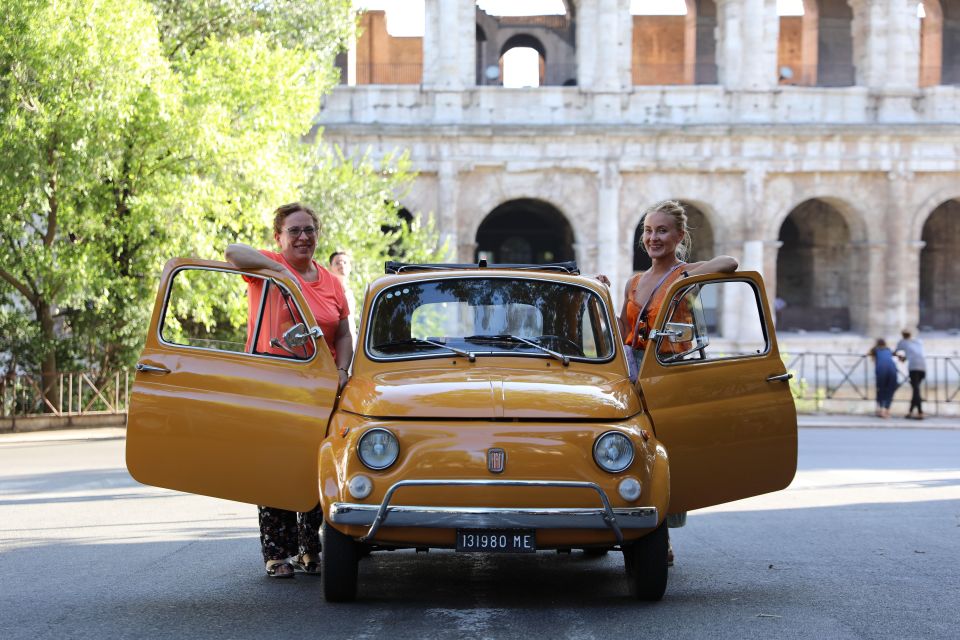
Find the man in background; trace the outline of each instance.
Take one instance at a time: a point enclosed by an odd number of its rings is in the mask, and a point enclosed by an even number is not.
[[[909,373],[909,379],[912,389],[912,396],[909,411],[905,417],[915,419],[922,420],[924,416],[921,403],[920,386],[925,377],[925,360],[921,340],[912,337],[910,330],[905,329],[901,332],[902,338],[896,346],[896,352],[901,361],[906,361]],[[913,415],[916,407],[917,414]]]

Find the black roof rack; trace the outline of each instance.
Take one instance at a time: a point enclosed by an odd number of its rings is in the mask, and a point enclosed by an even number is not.
[[[385,274],[398,274],[413,271],[432,271],[455,270],[484,269],[499,269],[560,272],[575,275],[581,274],[575,261],[540,264],[512,264],[506,263],[502,264],[490,263],[483,259],[475,263],[437,263],[429,264],[403,263],[395,261],[389,261],[385,263]]]

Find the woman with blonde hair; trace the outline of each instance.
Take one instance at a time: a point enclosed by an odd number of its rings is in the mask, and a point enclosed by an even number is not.
[[[651,259],[651,268],[634,274],[627,281],[624,288],[624,301],[617,319],[621,334],[627,347],[631,378],[635,381],[651,325],[659,312],[671,283],[681,277],[712,273],[735,272],[739,265],[735,258],[728,256],[718,256],[709,260],[690,263],[686,262],[692,245],[692,239],[688,225],[688,219],[682,204],[673,200],[665,200],[657,203],[647,209],[641,219],[642,234],[639,246]],[[671,545],[668,549],[668,565],[673,565],[673,551]],[[602,275],[597,278],[609,286],[609,279]]]

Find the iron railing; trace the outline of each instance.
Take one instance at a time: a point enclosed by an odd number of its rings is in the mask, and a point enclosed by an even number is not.
[[[795,375],[791,385],[800,410],[811,410],[838,409],[846,405],[848,410],[856,403],[873,402],[876,393],[874,360],[867,355],[855,354],[805,352],[794,354],[783,354],[787,369]],[[926,376],[921,386],[924,412],[933,415],[944,413],[948,404],[960,401],[960,356],[935,355],[926,357]],[[911,390],[905,365],[901,365],[898,371],[898,388],[893,400],[898,409],[908,407],[911,396]],[[955,409],[948,413],[957,413]]]
[[[129,371],[124,370],[98,376],[90,372],[59,373],[48,393],[44,393],[40,376],[25,374],[8,376],[0,381],[0,418],[42,415],[51,416],[72,416],[92,414],[122,414],[127,412],[130,380]]]

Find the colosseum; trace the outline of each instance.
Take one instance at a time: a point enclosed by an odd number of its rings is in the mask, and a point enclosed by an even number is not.
[[[790,341],[830,348],[864,344],[867,337],[897,335],[902,327],[916,326],[937,352],[956,353],[960,308],[960,0],[802,0],[802,10],[786,15],[776,0],[685,0],[685,15],[644,15],[631,0],[557,0],[562,15],[492,16],[472,0],[424,0],[423,36],[391,36],[384,11],[366,11],[355,46],[338,60],[343,81],[323,103],[318,119],[326,139],[355,152],[408,150],[419,177],[401,203],[412,216],[434,215],[458,261],[535,262],[576,259],[585,273],[604,273],[620,283],[645,262],[636,247],[638,219],[646,206],[668,197],[685,203],[694,229],[694,258],[723,253],[764,274],[771,299],[780,298],[779,331]],[[534,87],[503,86],[513,49],[535,51]]]

